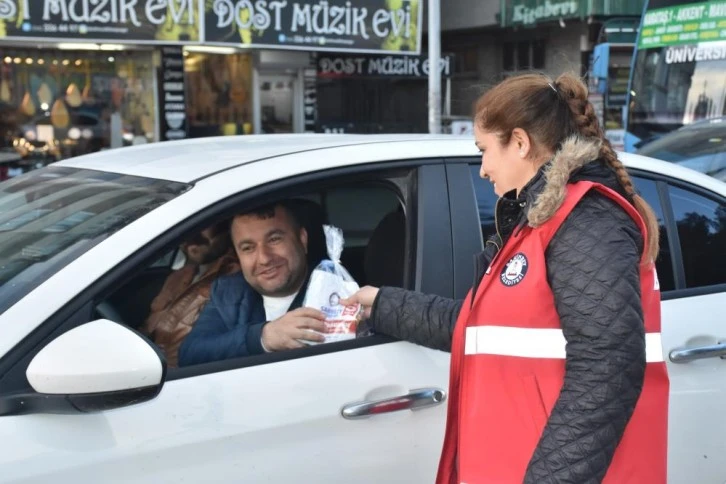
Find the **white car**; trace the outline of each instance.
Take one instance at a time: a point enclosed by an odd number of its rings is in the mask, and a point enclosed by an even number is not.
[[[347,240],[342,262],[359,283],[394,284],[449,297],[463,297],[473,281],[472,254],[482,249],[482,232],[492,231],[494,193],[478,176],[479,156],[471,139],[442,136],[382,136],[266,135],[167,142],[106,151],[61,162],[0,184],[0,482],[68,482],[111,483],[212,482],[421,483],[434,481],[444,430],[449,355],[379,335],[302,349],[168,370],[159,351],[136,331],[173,263],[179,243],[195,231],[254,204],[282,197],[313,200],[326,221],[343,229]],[[662,255],[658,266],[663,298],[663,348],[670,376],[669,483],[722,483],[726,477],[726,360],[726,256],[726,184],[682,167],[638,156],[622,154],[640,192],[655,208],[663,223]],[[386,223],[396,213],[406,223]]]

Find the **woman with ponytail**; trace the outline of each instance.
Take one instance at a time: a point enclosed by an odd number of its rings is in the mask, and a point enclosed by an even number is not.
[[[575,483],[658,484],[666,482],[668,380],[660,343],[660,295],[654,264],[658,251],[658,224],[652,210],[636,192],[630,177],[603,134],[584,84],[576,76],[565,74],[554,80],[535,73],[508,78],[484,94],[475,105],[475,141],[482,154],[481,176],[492,183],[499,198],[496,208],[497,233],[492,235],[477,258],[477,278],[464,302],[393,288],[363,288],[347,302],[361,302],[375,331],[433,348],[452,351],[446,434],[436,483],[441,484]]]

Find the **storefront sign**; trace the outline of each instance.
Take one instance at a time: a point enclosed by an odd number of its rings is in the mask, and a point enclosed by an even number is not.
[[[521,0],[507,3],[505,12],[503,8],[502,25],[532,25],[540,21],[555,20],[562,18],[580,17],[580,0],[574,0],[558,1],[556,0]]]
[[[688,45],[668,47],[665,53],[665,64],[675,64],[699,62],[710,61],[718,61],[726,59],[726,42],[721,42],[715,45],[704,44],[696,45]]]
[[[648,11],[644,16],[640,35],[639,48],[651,48],[674,45],[693,44],[711,41],[726,40],[726,0],[676,6]]]
[[[420,49],[421,0],[320,0],[316,1],[264,0],[208,0],[205,5],[205,37],[207,42],[243,44],[247,46],[322,51],[391,52],[418,54]]]
[[[388,55],[384,56],[318,56],[318,76],[326,78],[365,77],[428,77],[430,69],[430,63],[428,58],[424,56],[407,56]],[[452,60],[450,56],[442,56],[439,65],[439,69],[443,77],[450,77]]]
[[[163,46],[161,50],[161,66],[159,70],[159,110],[160,140],[176,140],[186,138],[188,125],[186,109],[184,65],[183,49],[179,46]]]
[[[87,40],[100,41],[108,40],[119,41],[154,41],[167,43],[186,42],[196,42],[200,40],[199,0],[0,0],[0,38],[35,38]]]

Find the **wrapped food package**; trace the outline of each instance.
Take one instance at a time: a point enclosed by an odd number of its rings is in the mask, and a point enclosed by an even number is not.
[[[325,314],[326,320],[325,343],[348,340],[356,338],[361,309],[360,305],[344,306],[340,304],[340,300],[352,296],[359,288],[358,284],[340,262],[344,241],[342,229],[325,224],[324,229],[329,259],[322,260],[312,272],[304,300],[303,306],[319,310]]]

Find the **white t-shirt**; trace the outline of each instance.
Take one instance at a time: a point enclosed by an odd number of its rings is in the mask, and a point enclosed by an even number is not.
[[[273,297],[263,296],[264,307],[267,321],[272,321],[279,318],[288,312],[290,306],[297,295],[296,293],[289,296],[283,297]]]
[[[267,321],[272,321],[279,318],[288,312],[290,306],[298,294],[296,293],[289,296],[283,297],[276,297],[262,296]],[[262,342],[261,343],[264,351],[269,352]]]

